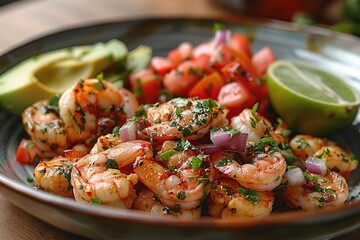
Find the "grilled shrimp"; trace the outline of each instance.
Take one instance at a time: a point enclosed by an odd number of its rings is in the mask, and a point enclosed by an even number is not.
[[[295,155],[300,158],[304,160],[309,156],[313,156],[316,151],[317,151],[324,146],[325,146],[326,142],[323,139],[311,136],[312,135],[306,135],[300,134],[293,137],[290,141],[290,146],[294,154]]]
[[[200,207],[193,209],[188,210],[172,209],[163,205],[157,200],[157,196],[150,189],[144,188],[139,192],[137,197],[133,205],[133,209],[135,209],[147,212],[151,215],[155,216],[166,217],[176,218],[181,219],[196,220],[200,218],[201,212]]]
[[[319,158],[324,160],[326,165],[330,170],[335,171],[339,173],[346,178],[350,177],[352,171],[356,169],[358,164],[358,160],[354,158],[354,156],[348,152],[344,150],[338,146],[333,145],[331,146],[324,146],[314,153],[313,157]]]
[[[239,131],[244,133],[248,133],[248,141],[257,142],[262,138],[267,137],[271,137],[279,144],[286,141],[283,135],[282,137],[283,126],[275,131],[270,121],[263,116],[257,112],[250,109],[245,109],[237,116],[232,118],[231,121],[230,126],[235,129],[239,130]]]
[[[236,180],[243,187],[259,191],[269,191],[274,189],[281,184],[282,178],[286,170],[287,165],[284,156],[275,148],[268,150],[263,150],[259,152],[256,152],[249,163],[240,164],[228,154],[223,152],[219,152],[211,155],[211,160],[217,170],[229,177]],[[251,143],[246,151],[250,153],[252,148],[258,148],[258,143]]]
[[[68,147],[67,138],[67,134],[64,128],[61,120],[56,112],[51,110],[48,100],[42,100],[35,103],[24,111],[22,115],[22,119],[24,127],[26,131],[35,145],[37,150],[37,154],[41,159],[48,158],[52,158],[62,154],[64,150]]]
[[[121,95],[115,86],[107,81],[95,79],[87,79],[85,80],[81,80],[63,93],[59,101],[60,116],[64,123],[64,127],[67,133],[67,138],[70,143],[75,144],[85,142],[85,144],[90,146],[93,141],[98,137],[111,131],[114,126],[124,124],[127,115],[123,112],[124,103]]]
[[[34,175],[35,181],[38,186],[45,191],[53,193],[57,195],[68,197],[73,197],[72,187],[70,183],[71,171],[74,163],[67,158],[63,156],[59,156],[49,161],[40,161],[38,165],[34,168]]]
[[[133,187],[138,181],[138,175],[131,173],[128,176],[120,171],[121,168],[133,163],[138,156],[144,159],[152,158],[153,151],[149,142],[139,140],[121,143],[104,151],[87,155],[82,158],[73,165],[73,169],[71,175],[71,183],[76,201],[84,203],[94,203],[129,208],[131,207],[136,197],[136,193]]]
[[[166,206],[172,209],[176,208],[182,210],[194,209],[200,206],[201,202],[205,199],[209,190],[209,185],[208,183],[212,181],[214,172],[209,162],[209,156],[197,150],[186,140],[182,140],[178,142],[170,141],[165,141],[157,155],[153,160],[149,159],[141,158],[137,160],[134,166],[134,172],[139,175],[139,180],[158,196],[160,202]]]
[[[243,218],[247,218],[264,217],[269,216],[272,210],[273,205],[274,201],[274,195],[272,191],[256,191],[248,189],[243,188],[235,181],[229,178],[224,178],[222,177],[213,182],[211,188],[210,192],[209,205],[209,214],[214,217],[221,217],[222,219]]]
[[[347,200],[349,193],[348,186],[346,180],[339,174],[335,172],[328,172],[326,176],[319,175],[305,171],[304,173],[306,181],[305,185],[297,185],[289,186],[285,189],[283,193],[283,197],[286,203],[289,207],[294,208],[302,209],[308,211],[313,211],[326,208],[329,208],[341,205]]]
[[[228,124],[226,117],[228,110],[221,107],[213,100],[209,99],[187,98],[175,98],[168,102],[150,107],[146,111],[146,117],[148,124],[148,126],[140,132],[140,137],[145,139],[152,138],[155,140],[174,140],[183,138],[187,140],[193,140],[201,138],[208,133],[211,127],[215,127],[224,126]]]
[[[119,134],[117,132],[116,134],[112,133],[108,133],[108,134],[101,136],[98,138],[96,143],[91,150],[90,153],[97,153],[106,150],[123,142],[123,141]]]
[[[53,193],[57,195],[69,197],[73,197],[72,187],[70,183],[72,167],[74,162],[75,162],[80,158],[84,156],[89,153],[89,148],[83,145],[78,144],[73,147],[69,149],[64,150],[64,155],[58,156],[50,160],[41,160],[37,165],[34,170],[34,175],[35,181],[38,187],[43,190]]]

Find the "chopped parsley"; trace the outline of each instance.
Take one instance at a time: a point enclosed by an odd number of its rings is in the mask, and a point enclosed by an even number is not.
[[[257,115],[257,112],[259,104],[258,102],[254,104],[251,111],[252,111],[252,117],[250,119],[251,124],[253,128],[257,128],[256,127],[257,124],[260,120]]]
[[[57,114],[58,116],[59,114],[59,107],[58,102],[61,96],[60,94],[56,94],[54,95],[50,98],[48,103],[45,105],[46,113],[52,112]]]
[[[258,192],[254,190],[250,189],[247,189],[240,187],[236,189],[238,190],[237,191],[244,196],[244,198],[248,200],[254,205],[255,205],[259,202],[260,198],[260,196]]]
[[[65,178],[66,178],[69,183],[70,183],[71,179],[71,174],[73,167],[72,163],[71,165],[66,166],[63,171],[63,174]]]
[[[172,149],[168,151],[160,154],[159,156],[162,161],[165,161],[173,155],[176,151],[177,150]]]
[[[115,126],[112,131],[112,136],[115,137],[120,137],[120,131],[119,133],[120,127],[121,126]]]
[[[211,131],[214,131],[212,132],[220,130],[224,132],[226,132],[232,137],[239,133],[240,133],[240,131],[236,129],[229,127],[226,126],[222,127],[211,129]]]
[[[102,204],[102,200],[98,198],[91,198],[91,199],[90,203],[96,205],[101,205]]]
[[[183,191],[181,191],[177,193],[177,198],[181,200],[184,200],[186,197],[186,193]]]
[[[106,167],[109,169],[118,169],[118,164],[115,159],[107,159],[105,163]]]
[[[309,145],[304,139],[300,138],[301,139],[297,139],[296,142],[298,144],[297,147],[298,149],[305,150],[308,146],[309,148]]]
[[[215,23],[214,24],[212,29],[213,33],[214,33],[219,30],[225,29],[225,25],[217,22]]]
[[[137,97],[142,95],[142,87],[141,80],[137,78],[136,81],[136,86],[133,93],[134,93],[134,96]]]
[[[34,183],[35,182],[34,178],[28,177],[27,180],[28,183]]]
[[[192,157],[191,164],[193,171],[195,171],[201,167],[203,163],[203,160],[208,156],[206,155],[200,154],[195,157],[193,159]]]
[[[218,167],[225,166],[232,162],[232,159],[228,158],[224,158],[222,159],[216,163],[217,168]]]
[[[191,144],[188,140],[182,139],[179,140],[181,141],[178,141],[174,149],[176,151],[185,151],[190,149],[195,150],[197,149],[197,147]]]
[[[105,90],[106,88],[103,82],[103,81],[102,77],[103,78],[102,74],[98,74],[99,77],[101,77],[96,79],[99,81],[94,84],[94,88],[100,91],[101,90]]]

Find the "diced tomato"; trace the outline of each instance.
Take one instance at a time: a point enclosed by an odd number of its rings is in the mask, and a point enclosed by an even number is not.
[[[186,60],[180,64],[177,68],[173,70],[164,76],[163,82],[166,89],[171,93],[180,96],[186,96],[190,89],[204,76],[204,72],[201,65],[196,62],[192,60]]]
[[[246,53],[239,51],[237,51],[228,46],[224,45],[220,45],[214,52],[211,57],[210,62],[213,66],[214,67],[219,71],[227,64],[231,62],[235,61],[239,62],[242,66],[242,68],[246,70],[248,74],[247,75],[252,78],[257,78],[257,73],[251,62],[250,58],[248,57]]]
[[[205,74],[210,74],[215,71],[214,70],[210,65],[210,55],[204,54],[201,55],[194,59],[195,63],[203,70]]]
[[[213,41],[212,42],[199,44],[199,45],[194,48],[192,54],[194,59],[195,58],[196,58],[203,54],[211,56],[214,51],[216,47]]]
[[[26,139],[22,139],[19,144],[16,153],[16,161],[23,163],[33,163],[36,158],[37,154],[37,150],[34,144],[31,140]]]
[[[191,43],[186,42],[182,42],[177,48],[173,50],[168,53],[168,59],[173,63],[175,67],[179,65],[182,61],[189,59],[191,57],[193,48]]]
[[[164,77],[163,83],[165,87],[170,93],[175,94],[181,96],[186,96],[192,87],[203,77],[204,73],[202,66],[193,60],[187,60],[182,62],[178,67],[167,74]]]
[[[235,50],[246,53],[249,58],[251,57],[251,49],[249,40],[247,36],[246,35],[238,34],[232,34],[231,40],[230,42],[230,46]]]
[[[246,65],[245,65],[237,59],[236,60],[228,63],[221,69],[221,72],[226,82],[230,82],[234,81],[239,82],[243,84],[250,90],[254,89],[258,84],[258,77],[256,76],[250,71],[249,70]]]
[[[225,85],[221,88],[217,99],[219,104],[226,106],[230,111],[228,115],[229,119],[230,118],[239,114],[243,109],[252,107],[256,100],[255,96],[242,84],[238,82],[233,82]]]
[[[180,51],[177,50],[179,49],[175,49],[173,50],[168,53],[168,58],[171,63],[176,67],[177,66],[184,60]]]
[[[219,73],[215,72],[209,75],[208,75],[203,78],[192,88],[188,94],[188,97],[195,97],[197,96],[204,99],[207,98],[217,99],[219,93],[221,88],[225,85],[224,81],[220,75]]]
[[[268,66],[276,60],[275,54],[273,52],[270,47],[264,47],[254,54],[254,55],[251,60],[252,60],[252,63],[255,68],[257,72],[260,76],[265,76]]]
[[[200,80],[200,77],[195,75],[190,74],[186,72],[181,72],[177,70],[174,69],[165,75],[163,81],[164,87],[171,93],[180,96],[185,96],[190,89]]]
[[[175,67],[174,63],[173,63],[169,60],[167,58],[155,56],[151,60],[151,67],[156,73],[160,75],[164,75],[165,74],[171,70]]]
[[[150,69],[145,69],[138,72],[131,74],[129,78],[130,78],[130,85],[131,89],[136,97],[138,99],[139,103],[154,103],[158,102],[158,98],[160,94],[161,90],[161,82],[158,76]]]

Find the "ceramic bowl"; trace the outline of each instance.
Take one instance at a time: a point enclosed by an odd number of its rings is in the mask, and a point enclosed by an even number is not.
[[[360,204],[358,195],[360,184],[360,169],[356,170],[349,183],[351,187],[351,197],[346,205],[332,209],[308,213],[299,211],[277,212],[264,219],[223,221],[205,217],[197,221],[190,221],[156,218],[134,210],[114,209],[116,208],[78,204],[73,200],[60,197],[35,189],[32,183],[27,182],[27,178],[31,178],[34,166],[21,164],[15,161],[14,157],[19,140],[25,136],[20,117],[1,111],[0,116],[0,192],[12,203],[45,222],[67,231],[94,239],[194,239],[215,239],[327,239],[360,227]],[[181,42],[186,41],[197,44],[207,40],[212,36],[212,27],[215,22],[221,22],[235,32],[247,34],[251,39],[254,52],[264,46],[270,46],[278,58],[293,59],[307,62],[323,67],[340,75],[356,88],[360,90],[360,41],[353,37],[314,27],[303,27],[281,22],[262,22],[252,19],[245,19],[224,21],[209,19],[144,19],[130,21],[105,23],[62,31],[30,42],[11,51],[0,57],[0,73],[5,71],[22,60],[46,51],[85,44],[91,44],[116,38],[125,42],[130,49],[142,44],[152,47],[155,55],[164,56]],[[358,115],[353,125],[332,138],[348,145],[359,158],[360,154],[360,123]]]

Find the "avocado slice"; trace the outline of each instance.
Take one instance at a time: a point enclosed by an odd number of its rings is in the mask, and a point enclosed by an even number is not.
[[[41,54],[23,61],[4,73],[0,77],[0,106],[4,109],[15,114],[21,114],[25,108],[37,101],[51,97],[52,95],[61,93],[81,79],[95,77],[100,72],[120,61],[126,57],[128,50],[124,43],[115,39],[105,43],[98,43],[93,45],[77,46],[70,48],[56,50]]]

